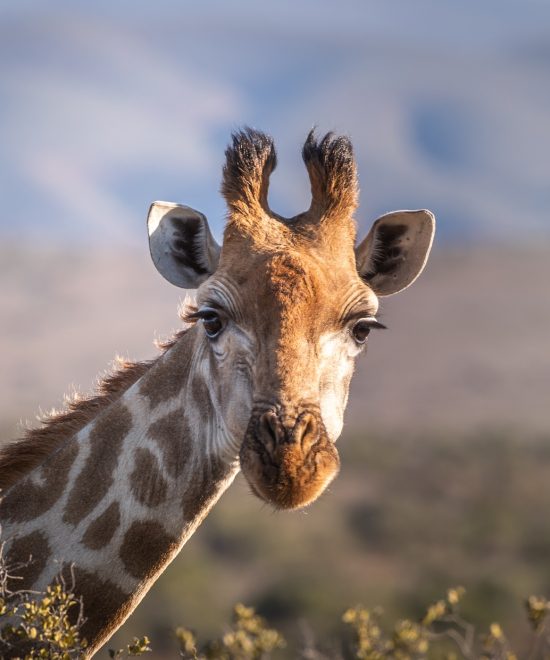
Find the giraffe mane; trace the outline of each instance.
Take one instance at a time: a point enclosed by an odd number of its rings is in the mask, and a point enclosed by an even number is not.
[[[162,354],[151,360],[135,362],[117,358],[113,371],[100,379],[93,394],[89,396],[75,396],[65,400],[65,409],[51,412],[41,419],[41,427],[26,430],[23,437],[0,448],[0,490],[6,490],[35,468],[48,456],[92,421],[101,411],[109,406],[145,374],[161,356],[175,344],[189,328],[185,328],[175,333],[168,341],[158,344]]]

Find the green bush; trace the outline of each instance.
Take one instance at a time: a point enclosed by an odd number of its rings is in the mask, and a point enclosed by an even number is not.
[[[512,649],[500,625],[495,622],[484,632],[477,632],[475,626],[461,615],[460,606],[465,590],[461,587],[448,589],[446,597],[428,606],[423,617],[418,621],[406,619],[397,621],[393,626],[385,628],[381,608],[368,609],[358,605],[347,610],[341,618],[347,629],[336,642],[328,655],[317,648],[311,638],[303,648],[290,655],[311,660],[345,659],[376,660],[421,660],[433,658],[476,660],[517,660],[518,656]],[[272,653],[286,645],[282,635],[268,626],[251,608],[238,604],[234,611],[234,624],[222,638],[206,642],[198,652],[195,635],[187,629],[179,628],[176,633],[180,648],[180,656],[186,660],[266,660]],[[537,660],[550,657],[550,631],[548,625],[550,602],[542,597],[531,596],[526,602],[527,617],[531,627],[531,647],[528,660]]]
[[[25,562],[9,566],[4,559],[4,542],[0,546],[0,620],[7,622],[0,625],[0,651],[2,655],[17,652],[25,659],[44,658],[55,660],[69,660],[80,656],[87,645],[85,640],[81,639],[79,632],[83,622],[82,604],[74,595],[71,588],[60,578],[43,593],[37,593],[24,590],[14,590],[12,585],[17,584],[17,571],[25,566]],[[70,622],[69,611],[75,612],[74,623]]]
[[[4,554],[4,542],[0,546],[0,657],[9,654],[12,658],[16,652],[21,660],[45,659],[50,660],[70,660],[81,657],[87,646],[86,640],[81,637],[80,630],[85,620],[83,604],[74,594],[74,576],[70,585],[60,576],[42,593],[13,589],[18,579],[18,570],[24,567],[32,559],[8,566]],[[150,650],[147,637],[136,639],[124,649],[108,651],[111,658],[121,658],[125,656],[137,656]]]
[[[499,623],[493,622],[486,632],[478,632],[474,623],[465,619],[459,609],[466,590],[461,587],[448,589],[445,597],[429,605],[420,620],[402,619],[388,627],[384,625],[382,608],[368,609],[360,605],[348,609],[341,617],[345,627],[340,638],[334,641],[329,655],[317,648],[312,634],[301,649],[290,656],[313,660],[346,659],[377,660],[421,660],[435,658],[450,660],[517,660],[518,656],[512,649]],[[54,660],[69,660],[80,657],[86,648],[86,640],[81,637],[80,629],[85,620],[84,604],[74,595],[74,584],[68,585],[60,577],[42,593],[10,589],[17,577],[17,569],[25,565],[8,566],[4,560],[3,545],[0,545],[0,649],[4,653],[17,651],[24,660],[43,658]],[[178,628],[175,633],[179,649],[179,656],[185,660],[265,660],[286,646],[285,639],[251,608],[240,604],[234,607],[233,623],[222,636],[199,645],[193,632],[185,628]],[[531,596],[526,601],[527,619],[531,629],[531,647],[528,660],[550,659],[550,601],[541,596]],[[151,650],[148,637],[141,637],[121,649],[108,651],[110,658],[141,655]],[[75,613],[69,618],[70,609]]]
[[[193,633],[185,628],[177,628],[176,633],[180,649],[180,656],[186,660],[259,660],[269,657],[272,652],[285,646],[285,641],[279,632],[268,627],[263,619],[256,614],[253,608],[239,604],[235,606],[233,624],[230,628],[221,638],[207,642],[200,651],[197,651],[197,642]]]

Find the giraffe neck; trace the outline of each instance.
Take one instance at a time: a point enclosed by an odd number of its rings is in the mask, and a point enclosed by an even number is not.
[[[89,644],[90,655],[123,623],[167,565],[175,556],[234,478],[238,470],[238,442],[229,436],[219,412],[213,388],[209,386],[209,361],[195,328],[186,333],[131,387],[84,428],[6,493],[0,507],[4,539],[11,540],[7,559],[22,562],[32,555],[33,560],[23,571],[24,584],[19,583],[19,588],[44,589],[62,571],[66,579],[73,573],[75,594],[83,596],[85,622],[82,632]]]

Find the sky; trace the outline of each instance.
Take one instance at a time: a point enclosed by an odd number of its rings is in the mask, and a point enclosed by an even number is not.
[[[196,2],[143,1],[97,2],[3,0],[0,10],[0,240],[75,245],[142,246],[145,241],[145,218],[150,201],[161,199],[188,204],[206,214],[219,240],[226,212],[219,190],[223,153],[232,131],[246,124],[274,135],[280,163],[271,180],[271,207],[289,217],[309,206],[308,182],[299,152],[309,128],[351,135],[356,154],[361,182],[360,232],[365,232],[375,216],[397,208],[431,208],[438,218],[438,236],[441,243],[536,242],[550,238],[550,4],[544,0],[341,0],[280,0],[270,3],[211,0]]]

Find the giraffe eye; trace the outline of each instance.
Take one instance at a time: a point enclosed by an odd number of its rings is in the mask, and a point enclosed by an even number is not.
[[[357,321],[351,328],[351,333],[356,343],[361,344],[366,343],[368,336],[373,328],[385,329],[387,327],[378,321],[373,317],[368,318],[364,318]]]
[[[360,320],[353,326],[352,330],[352,334],[354,338],[357,343],[361,344],[365,343],[372,328],[371,322],[365,320]]]
[[[214,312],[209,312],[202,317],[203,325],[207,336],[211,339],[217,338],[222,331],[224,326],[222,321],[218,314]]]

